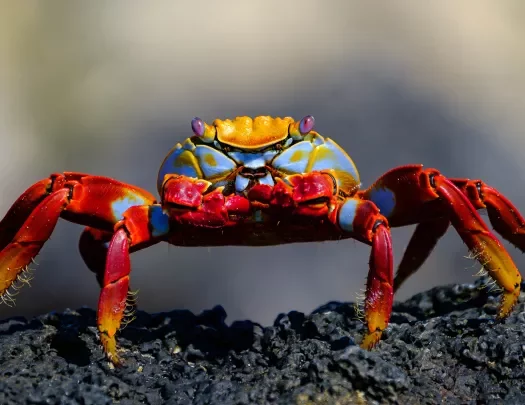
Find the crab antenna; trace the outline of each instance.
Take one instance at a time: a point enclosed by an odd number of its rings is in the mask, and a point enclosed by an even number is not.
[[[308,115],[299,121],[292,124],[289,129],[289,132],[293,139],[297,140],[303,137],[308,134],[312,131],[314,127],[315,121],[314,117],[312,115]]]
[[[202,138],[203,142],[210,143],[215,139],[216,131],[215,127],[207,124],[201,119],[199,117],[195,117],[191,122],[191,127],[193,132],[195,136]]]

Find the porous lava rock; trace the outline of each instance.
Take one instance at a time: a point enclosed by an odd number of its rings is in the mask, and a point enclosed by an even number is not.
[[[114,370],[104,358],[97,336],[94,311],[86,308],[44,315],[34,319],[12,318],[0,322],[0,404],[7,404],[250,404],[376,404],[388,403],[411,404],[525,404],[525,305],[522,298],[508,320],[495,322],[498,296],[482,288],[482,279],[475,284],[438,287],[395,305],[390,326],[376,349],[371,352],[362,351],[356,344],[363,332],[363,324],[357,318],[353,303],[330,302],[308,315],[296,311],[279,315],[273,326],[267,327],[248,321],[225,324],[226,312],[219,306],[198,315],[186,311],[149,314],[139,311],[137,319],[119,334],[126,366]]]

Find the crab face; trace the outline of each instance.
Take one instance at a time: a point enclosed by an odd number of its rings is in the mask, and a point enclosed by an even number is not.
[[[341,194],[352,195],[359,188],[359,175],[353,161],[336,143],[329,139],[325,139],[313,130],[314,120],[313,116],[306,116],[299,122],[290,117],[278,118],[259,116],[253,119],[248,117],[238,117],[233,120],[215,120],[211,126],[196,117],[191,123],[194,136],[175,146],[169,153],[160,168],[157,185],[160,194],[166,175],[177,174],[207,180],[213,188],[224,187],[226,193],[245,193],[256,184],[274,185],[276,177],[287,179],[287,175],[306,173],[313,171],[332,170]]]

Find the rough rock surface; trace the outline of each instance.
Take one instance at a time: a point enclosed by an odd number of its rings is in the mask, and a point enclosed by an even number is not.
[[[501,323],[493,321],[497,306],[497,294],[480,289],[482,280],[476,284],[435,288],[396,305],[391,325],[375,352],[365,352],[355,345],[363,330],[363,324],[356,318],[353,304],[328,303],[310,315],[294,312],[277,316],[274,326],[264,328],[249,321],[225,324],[226,312],[220,306],[196,316],[186,310],[150,315],[139,311],[138,318],[121,333],[118,339],[125,351],[126,367],[114,370],[105,361],[97,339],[94,310],[88,309],[47,315],[28,321],[22,318],[14,318],[0,322],[0,404],[59,404],[165,404],[358,404],[371,403],[430,404],[525,404],[525,305],[522,298],[509,319]]]

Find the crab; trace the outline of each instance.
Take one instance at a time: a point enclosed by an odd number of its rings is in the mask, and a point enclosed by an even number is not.
[[[410,165],[394,168],[383,175],[367,189],[361,190],[360,178],[354,162],[336,142],[314,131],[314,117],[309,115],[298,121],[290,117],[260,116],[253,118],[243,116],[230,120],[217,119],[210,125],[195,117],[191,123],[193,135],[170,150],[160,168],[157,180],[159,199],[141,188],[105,177],[74,172],[55,174],[32,185],[16,200],[0,223],[0,297],[8,305],[13,295],[27,280],[25,271],[51,235],[59,218],[86,226],[80,238],[79,250],[88,268],[94,273],[101,288],[98,304],[97,323],[101,344],[108,359],[115,365],[122,365],[121,351],[117,346],[116,333],[128,320],[135,298],[130,289],[130,254],[163,241],[178,246],[266,246],[302,242],[316,242],[354,238],[371,247],[368,277],[364,302],[365,333],[360,346],[369,350],[378,343],[389,322],[394,294],[408,277],[419,269],[449,226],[454,227],[474,257],[502,290],[497,318],[503,319],[510,314],[519,297],[521,276],[511,257],[476,211],[485,208],[494,229],[503,237],[525,252],[525,220],[511,202],[497,190],[478,180],[447,178],[435,169],[426,169],[421,165]],[[417,224],[394,278],[393,250],[390,228]]]

